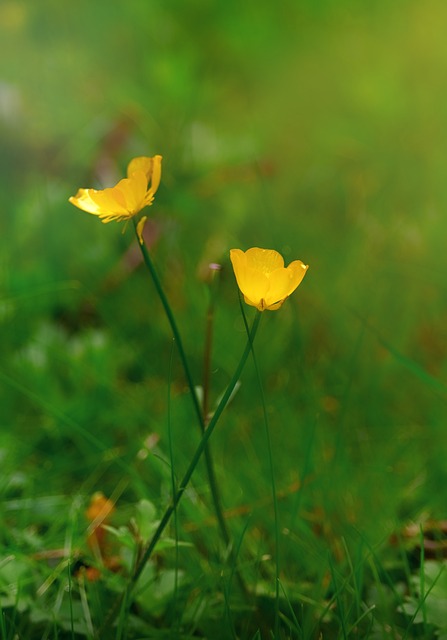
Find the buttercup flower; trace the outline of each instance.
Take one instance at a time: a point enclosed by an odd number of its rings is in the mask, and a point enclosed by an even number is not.
[[[245,302],[261,311],[279,309],[284,302],[300,284],[308,268],[301,260],[292,261],[285,269],[283,257],[274,250],[252,248],[244,252],[239,249],[231,249],[230,256],[238,286],[244,296]]]
[[[154,197],[160,183],[162,156],[157,155],[153,157],[139,157],[132,159],[127,168],[127,178],[122,179],[113,187],[102,190],[90,189],[79,189],[76,195],[69,198],[70,202],[82,210],[97,216],[105,223],[113,221],[127,221],[137,214],[145,207],[153,203]]]

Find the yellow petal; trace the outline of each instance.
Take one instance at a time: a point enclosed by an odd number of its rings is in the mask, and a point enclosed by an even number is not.
[[[127,177],[130,178],[135,171],[143,171],[147,178],[148,183],[152,175],[153,167],[153,158],[149,157],[141,156],[132,159],[129,163],[127,169]]]
[[[284,267],[284,261],[281,255],[277,251],[273,250],[261,249],[256,247],[247,250],[245,254],[247,258],[247,263],[254,268],[259,270],[263,273],[267,274],[277,269]]]
[[[270,305],[263,307],[267,310],[271,310],[270,311],[279,309],[285,301],[286,300],[285,298],[274,304],[268,304]]]
[[[136,228],[138,238],[141,245],[143,245],[144,241],[143,234],[144,227],[146,223],[147,219],[147,216],[143,216],[139,221]]]
[[[130,178],[123,179],[116,185],[114,195],[116,199],[124,203],[124,207],[129,214],[134,215],[140,211],[144,206],[147,184],[146,177],[143,171],[139,170],[134,172]]]
[[[259,310],[263,310],[266,306],[265,302],[269,288],[269,281],[267,276],[259,270],[253,268],[249,266],[247,266],[244,273],[243,287],[240,287],[245,296],[251,301],[252,306],[256,306]]]
[[[292,272],[290,277],[290,281],[291,289],[288,295],[290,295],[299,285],[303,279],[309,267],[300,260],[296,260],[288,265],[287,270]]]
[[[101,190],[89,190],[89,194],[91,198],[97,206],[97,211],[93,212],[97,215],[124,215],[127,213],[126,202],[121,192],[116,187],[108,188]]]
[[[91,199],[90,192],[94,190],[90,189],[79,189],[76,195],[69,198],[69,201],[74,205],[84,211],[91,213],[98,213],[98,205]]]
[[[269,274],[269,289],[265,299],[266,304],[266,308],[272,309],[278,302],[283,302],[298,287],[306,272],[307,266],[298,260],[293,262],[289,267],[275,270]]]
[[[239,249],[231,249],[230,252],[230,258],[238,286],[241,291],[245,295],[244,291],[246,282],[246,272],[247,264],[246,257],[243,251]]]
[[[156,155],[153,159],[153,169],[151,179],[151,185],[150,189],[153,194],[155,194],[159,186],[161,178],[161,169],[162,155]]]
[[[159,186],[161,178],[161,167],[162,155],[157,155],[153,157],[148,157],[142,156],[132,159],[129,164],[127,170],[127,175],[130,179],[134,173],[138,171],[143,171],[147,179],[146,186],[150,180],[151,184],[150,190],[154,195]]]
[[[230,257],[239,288],[243,294],[246,302],[252,306],[254,306],[262,310],[262,301],[268,289],[269,284],[267,276],[265,274],[249,265],[249,261],[246,253],[238,249],[234,249],[230,251]]]
[[[265,309],[264,302],[262,298],[257,302],[255,302],[249,298],[245,295],[244,296],[244,301],[249,305],[255,307],[260,311],[264,311]]]

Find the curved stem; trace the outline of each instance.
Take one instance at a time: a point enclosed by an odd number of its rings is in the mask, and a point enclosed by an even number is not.
[[[173,445],[171,423],[171,393],[172,373],[174,349],[174,341],[172,342],[169,366],[168,393],[167,401],[168,411],[167,421],[168,433],[168,440],[170,464],[171,476],[172,495],[175,494],[176,487]],[[180,623],[180,616],[176,615],[178,604],[179,565],[179,552],[178,517],[177,510],[174,510],[175,553],[174,585],[173,596],[173,602],[172,606],[174,614],[173,617],[175,622],[176,636],[179,637]]]
[[[177,347],[187,381],[188,386],[190,389],[196,414],[202,429],[204,429],[201,407],[196,393],[194,383],[185,353],[182,340],[176,323],[175,318],[156,271],[146,246],[144,242],[140,242],[136,227],[135,219],[133,219],[137,240],[146,266],[149,271],[163,307],[170,325]]]
[[[185,353],[181,336],[174,315],[146,246],[144,242],[141,242],[137,229],[137,224],[133,218],[134,227],[138,243],[146,266],[151,276],[163,307],[170,325],[176,344],[193,402],[194,408],[202,434],[206,431],[206,426],[202,408],[198,399],[193,379]],[[213,462],[209,446],[205,446],[205,461],[214,509],[224,543],[228,548],[231,541],[221,504],[221,499],[215,474]]]
[[[279,536],[279,515],[275,475],[270,433],[270,427],[262,379],[252,340],[250,344],[258,385],[260,392],[267,446],[272,497],[274,520],[275,552],[275,598],[274,621],[274,637],[279,639],[279,612],[280,562],[279,555],[280,551]],[[239,296],[241,311],[248,338],[250,341],[250,333],[246,317],[241,298]]]

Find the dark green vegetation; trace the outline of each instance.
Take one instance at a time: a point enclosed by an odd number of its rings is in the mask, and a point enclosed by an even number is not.
[[[1,216],[0,267],[0,497],[0,640],[92,637],[124,584],[140,534],[145,538],[171,498],[169,427],[176,475],[181,477],[198,442],[199,432],[177,354],[173,354],[170,330],[136,245],[131,226],[105,225],[66,202],[79,187],[113,185],[132,156],[163,154],[163,180],[150,214],[153,236],[151,252],[176,314],[194,376],[200,385],[208,292],[201,275],[209,262],[222,262],[214,331],[212,402],[216,401],[231,377],[246,341],[228,249],[267,246],[311,265],[304,282],[279,312],[265,312],[255,344],[266,396],[279,503],[282,638],[416,638],[447,637],[447,586],[441,544],[425,545],[419,523],[438,522],[426,536],[436,540],[443,536],[439,523],[446,518],[447,442],[447,249],[447,102],[445,25],[447,8],[441,0],[260,2],[140,0],[117,1],[3,0],[0,4],[0,194]],[[269,638],[275,624],[274,524],[267,448],[260,393],[252,364],[247,364],[238,393],[213,434],[212,447],[228,525],[235,542],[237,562],[227,562],[214,517],[203,464],[197,470],[161,550],[148,567],[136,596],[107,638]],[[104,569],[100,580],[88,582],[84,567],[97,564],[88,548],[86,509],[96,490],[117,501],[109,540],[123,567],[118,574]],[[242,596],[235,569],[247,584],[248,594]]]

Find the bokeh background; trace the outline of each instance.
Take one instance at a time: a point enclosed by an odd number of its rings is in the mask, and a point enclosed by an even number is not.
[[[80,187],[111,185],[124,174],[127,162],[135,155],[163,154],[163,180],[150,214],[148,242],[180,324],[194,373],[200,383],[207,294],[204,276],[208,262],[222,263],[213,358],[213,394],[216,399],[233,372],[245,339],[228,249],[255,246],[275,248],[289,261],[298,258],[311,265],[304,282],[279,313],[265,313],[256,346],[267,399],[281,510],[285,580],[324,572],[320,560],[343,536],[383,544],[407,521],[422,517],[445,518],[447,327],[446,267],[447,7],[441,0],[297,1],[128,0],[124,2],[0,0],[0,323],[0,445],[5,531],[45,526],[45,545],[57,545],[64,536],[65,516],[74,498],[100,490],[110,496],[119,484],[123,506],[144,496],[164,508],[166,472],[156,456],[136,465],[138,452],[152,433],[161,458],[167,458],[167,378],[171,384],[171,414],[177,469],[182,470],[199,438],[178,361],[170,369],[171,336],[151,283],[142,266],[131,228],[101,224],[66,201]],[[271,550],[272,533],[269,477],[260,398],[254,372],[248,366],[241,389],[212,443],[225,507],[253,513],[252,529],[258,552]],[[186,507],[185,523],[205,521],[208,511]],[[198,471],[195,488],[206,497],[206,477]],[[231,523],[236,531],[246,524],[235,516]]]

